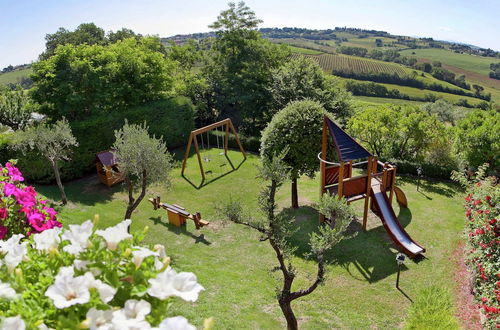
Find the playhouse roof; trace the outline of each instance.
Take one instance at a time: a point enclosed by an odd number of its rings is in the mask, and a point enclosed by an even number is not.
[[[363,158],[366,158],[372,155],[343,130],[331,120],[325,116],[327,122],[330,134],[332,137],[338,156],[340,160],[346,162],[352,160]]]
[[[113,150],[106,150],[108,151],[103,151],[97,154],[97,157],[100,162],[105,166],[112,166],[116,164],[118,162],[117,161],[113,152]]]

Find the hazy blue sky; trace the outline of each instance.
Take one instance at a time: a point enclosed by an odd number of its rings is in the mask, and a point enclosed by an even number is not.
[[[494,0],[422,0],[418,1],[402,0],[310,0],[306,1],[248,0],[246,2],[264,22],[260,27],[303,27],[320,29],[343,26],[382,30],[395,34],[426,37],[470,43],[478,46],[500,50],[500,0]],[[31,62],[43,51],[45,34],[55,32],[60,26],[72,30],[82,22],[93,22],[107,31],[126,27],[143,34],[155,34],[161,36],[209,31],[207,25],[215,20],[219,12],[227,7],[227,0],[187,0],[181,1],[157,0],[0,0],[0,67]]]

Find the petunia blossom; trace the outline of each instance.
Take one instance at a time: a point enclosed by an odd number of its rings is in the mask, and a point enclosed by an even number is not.
[[[137,269],[138,268],[139,268],[142,263],[144,259],[150,256],[159,256],[159,253],[150,250],[150,249],[142,247],[133,247],[134,250],[132,251],[133,261]]]
[[[197,300],[200,292],[205,289],[201,285],[197,283],[197,279],[195,274],[188,272],[184,272],[178,273],[169,266],[164,272],[158,274],[156,278],[150,279],[148,281],[151,285],[147,292],[149,295],[163,300],[169,297],[174,296],[180,297],[184,300],[193,302]]]
[[[6,208],[0,208],[0,220],[6,219],[8,215],[8,212]]]
[[[105,310],[98,310],[93,307],[88,310],[86,315],[88,326],[90,330],[105,330],[112,329],[112,325],[111,323],[113,312],[111,309]]]
[[[18,316],[5,318],[2,323],[2,330],[25,330],[26,328],[25,322],[23,321],[19,315]]]
[[[35,248],[38,250],[47,252],[51,249],[56,249],[61,241],[60,235],[61,231],[61,228],[53,228],[44,231],[40,233],[33,235],[33,239],[35,244]]]
[[[123,240],[133,238],[128,232],[128,228],[131,222],[130,218],[123,221],[112,227],[108,227],[107,229],[103,230],[96,230],[96,234],[104,238],[106,242],[108,249],[113,251],[117,249],[118,244]]]
[[[64,246],[63,250],[73,255],[77,255],[88,247],[90,243],[89,239],[92,234],[93,224],[89,219],[80,225],[69,225],[69,230],[65,230],[62,236],[63,240],[70,240],[70,245]]]
[[[61,267],[57,276],[56,274],[54,285],[53,283],[47,290],[44,295],[51,298],[56,308],[61,309],[77,304],[86,304],[90,299],[90,294],[88,284],[88,279],[84,276],[74,277],[74,271],[73,267]]]
[[[96,289],[98,293],[101,300],[105,303],[107,303],[112,300],[117,291],[117,290],[101,281],[102,280],[95,279],[94,275],[90,272],[85,272],[84,276],[87,281],[86,285],[89,289],[92,288]]]
[[[7,235],[8,231],[8,227],[7,227],[0,225],[0,240],[3,240],[6,235]]]
[[[6,241],[0,241],[0,252],[5,254],[4,261],[9,271],[13,271],[14,269],[25,257],[27,253],[27,242],[20,243],[20,239],[24,237],[24,235],[18,234],[14,235]]]
[[[177,316],[175,317],[167,318],[162,321],[159,325],[158,330],[196,330],[196,327],[189,323],[187,319],[181,316]]]
[[[9,183],[6,183],[3,188],[4,194],[4,196],[8,197],[13,195],[17,192],[18,188],[13,184]]]
[[[0,280],[0,299],[9,299],[7,300],[13,299],[16,297],[16,293],[14,289],[12,289],[10,285],[7,283],[2,283]]]

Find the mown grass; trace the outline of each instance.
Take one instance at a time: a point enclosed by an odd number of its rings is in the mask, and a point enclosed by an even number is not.
[[[268,242],[259,242],[259,234],[245,227],[226,223],[216,217],[214,208],[230,198],[240,200],[253,216],[258,216],[256,201],[261,183],[256,180],[258,157],[250,154],[245,162],[240,153],[231,150],[229,155],[236,170],[232,171],[231,167],[217,149],[204,153],[203,158],[209,154],[211,161],[205,162],[208,180],[200,188],[201,178],[195,156],[190,157],[185,177],[191,182],[180,176],[180,168],[174,168],[172,189],[168,191],[160,184],[148,196],[160,195],[164,202],[180,204],[192,212],[198,211],[210,222],[209,226],[197,231],[192,223],[188,223],[186,228],[177,228],[168,224],[164,211],[154,211],[148,202],[143,202],[133,216],[132,230],[139,230],[148,225],[147,243],[164,243],[176,269],[195,272],[206,290],[195,304],[176,302],[172,308],[172,313],[186,316],[193,324],[200,326],[205,318],[214,316],[217,329],[277,329],[285,327],[285,323],[275,299],[275,287],[279,282],[279,275],[270,271],[277,263]],[[359,231],[356,237],[341,242],[328,257],[330,262],[326,282],[312,294],[295,302],[293,306],[303,329],[343,328],[348,329],[383,328],[399,328],[405,323],[411,303],[409,299],[416,299],[423,288],[437,286],[449,290],[453,285],[450,280],[454,267],[448,257],[459,242],[462,225],[462,212],[459,189],[449,183],[423,181],[418,192],[412,178],[400,178],[399,183],[409,199],[409,209],[401,209],[394,203],[395,211],[406,230],[428,250],[426,259],[419,262],[408,261],[402,271],[400,285],[404,293],[395,289],[397,267],[394,259],[397,252],[377,218],[371,214],[369,218],[369,229],[365,232],[360,230],[359,222],[351,224],[351,231]],[[70,203],[59,211],[64,224],[80,223],[98,213],[101,217],[100,228],[120,222],[124,214],[126,197],[120,185],[109,189],[99,183],[96,176],[92,176],[65,184]],[[307,236],[318,227],[318,214],[311,205],[318,199],[318,179],[300,178],[299,183],[300,209],[290,209],[290,185],[285,185],[277,195],[281,211],[295,217],[298,230],[293,240],[300,246],[292,260],[299,271],[295,288],[303,288],[315,273],[315,264],[302,256],[308,251]],[[52,199],[59,198],[55,186],[37,186],[37,190]],[[354,204],[358,215],[362,214],[362,201]],[[180,160],[183,150],[179,150],[176,158]]]
[[[289,46],[292,53],[304,54],[309,55],[316,55],[323,54],[323,52],[316,50],[303,48],[290,45],[291,46]]]
[[[23,77],[27,79],[32,72],[33,72],[32,68],[29,68],[25,69],[17,70],[6,73],[0,74],[0,84],[8,84],[10,83],[15,84],[20,82]]]
[[[409,49],[399,52],[404,55],[431,60],[432,61],[437,61],[466,70],[483,74],[487,76],[490,70],[489,67],[491,63],[499,62],[499,60],[494,58],[488,57],[475,56],[473,55],[456,53],[450,50],[429,48],[427,49]]]
[[[426,102],[399,99],[385,98],[380,97],[360,96],[353,96],[353,98],[356,102],[362,104],[360,105],[369,104],[410,104],[419,106],[420,105],[424,104]]]

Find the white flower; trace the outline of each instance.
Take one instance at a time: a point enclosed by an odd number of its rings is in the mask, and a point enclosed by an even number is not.
[[[6,254],[10,252],[9,251],[13,249],[13,247],[19,245],[19,241],[25,236],[21,234],[15,234],[17,235],[13,235],[6,241],[4,241],[0,240],[0,253]]]
[[[27,253],[27,246],[28,242],[24,242],[19,244],[14,244],[10,246],[8,251],[4,258],[4,261],[9,271],[10,272],[16,268],[26,255]]]
[[[146,330],[151,329],[151,325],[147,321],[134,318],[127,318],[125,313],[123,310],[113,311],[113,317],[112,321],[113,329],[120,330]]]
[[[133,257],[133,261],[137,269],[138,268],[139,268],[142,263],[144,259],[150,256],[158,256],[160,255],[156,252],[152,251],[147,248],[141,247],[133,247],[134,250],[132,252]]]
[[[87,287],[90,288],[95,288],[98,292],[101,300],[105,303],[107,303],[112,300],[117,290],[110,286],[111,285],[106,284],[100,280],[94,278],[94,275],[90,272],[86,272],[84,275],[87,281]]]
[[[0,280],[0,299],[13,299],[16,297],[16,293],[14,289],[12,289],[8,283],[2,283]]]
[[[76,270],[83,271],[87,270],[87,267],[90,262],[90,261],[75,259],[73,263],[73,265]]]
[[[169,266],[164,272],[158,274],[156,278],[147,280],[152,285],[147,291],[148,294],[163,300],[171,296],[176,296],[188,301],[195,302],[198,298],[199,292],[205,289],[197,282],[196,274],[185,272],[178,273]]]
[[[50,286],[45,293],[46,296],[52,299],[56,308],[61,309],[77,304],[83,304],[89,302],[90,296],[87,277],[83,276],[74,277],[74,271],[73,267],[61,267],[53,285]]]
[[[168,318],[164,319],[160,324],[158,328],[160,330],[196,330],[196,327],[190,324],[187,319],[181,316],[175,316],[177,317]]]
[[[163,261],[166,256],[165,247],[161,244],[156,244],[153,249],[158,253],[157,258],[156,256],[154,265],[156,270],[161,270],[164,266],[164,265]]]
[[[146,315],[148,315],[151,311],[151,307],[150,303],[144,300],[140,300],[140,301],[134,299],[130,299],[125,302],[124,310],[123,308],[122,310],[125,316],[129,319],[145,320]]]
[[[108,249],[113,251],[117,249],[118,243],[125,239],[129,239],[133,237],[128,232],[128,228],[132,220],[128,219],[121,222],[113,227],[109,227],[104,230],[96,230],[96,234],[104,238],[107,244]]]
[[[111,323],[113,312],[111,309],[105,310],[98,310],[93,307],[87,312],[86,317],[88,322],[88,326],[90,330],[107,330],[113,328]]]
[[[36,327],[40,330],[50,330],[50,328],[46,325],[43,323],[39,325]]]
[[[89,219],[80,225],[69,225],[69,230],[66,230],[62,235],[62,240],[70,240],[70,245],[64,246],[63,250],[73,255],[77,255],[88,247],[90,243],[89,239],[92,234],[93,224]]]
[[[2,330],[25,330],[25,326],[26,327],[24,322],[19,315],[18,316],[5,318],[2,323]]]
[[[56,249],[61,241],[60,234],[62,228],[56,227],[51,229],[46,230],[38,234],[33,235],[33,239],[35,244],[35,249],[43,251],[48,252],[51,248]]]

